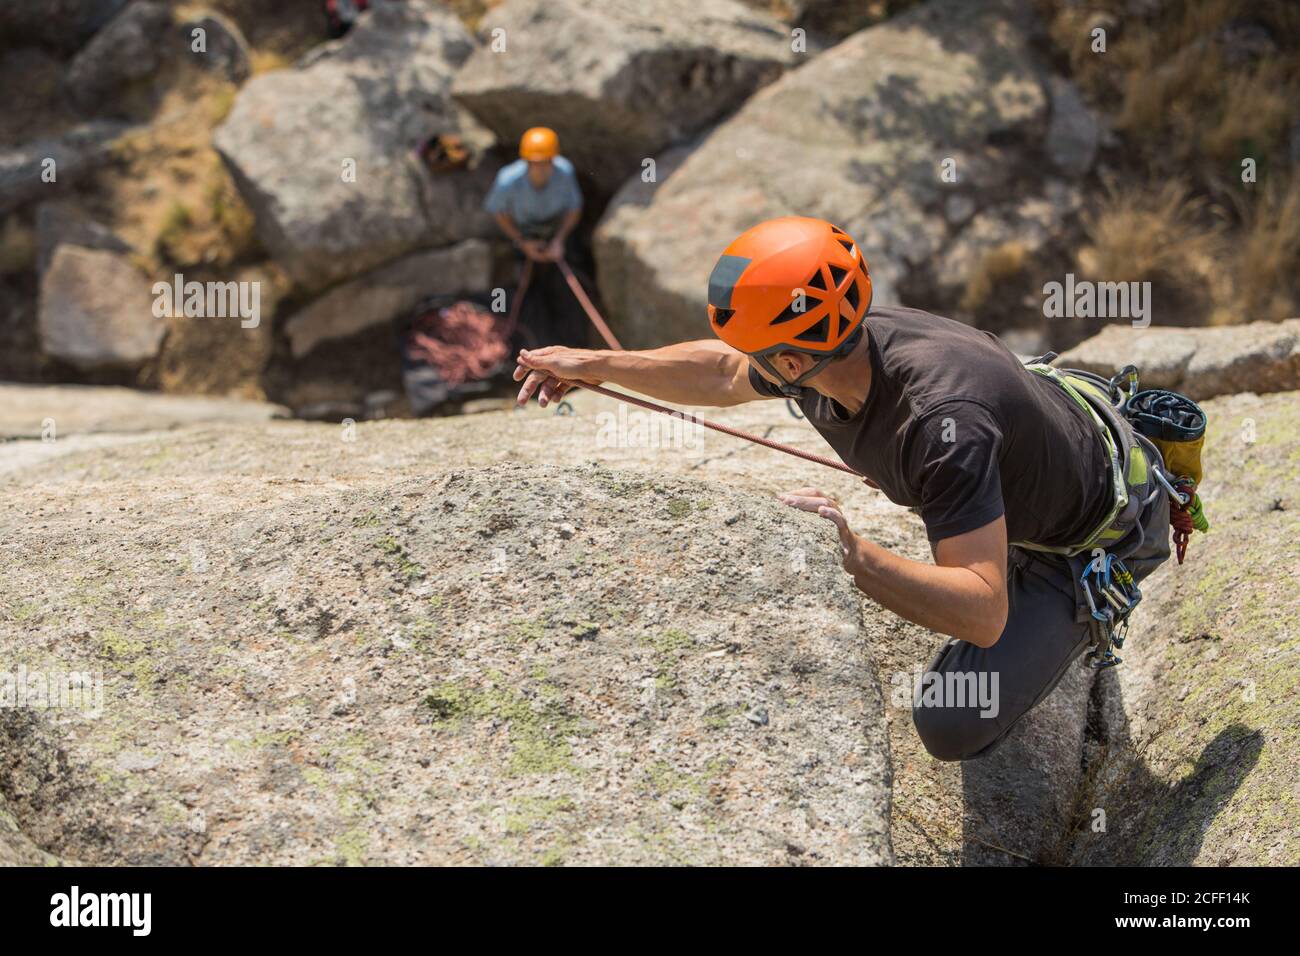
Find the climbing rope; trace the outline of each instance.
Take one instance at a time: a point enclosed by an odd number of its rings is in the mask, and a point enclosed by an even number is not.
[[[874,489],[880,487],[857,470],[839,461],[756,435],[679,410],[598,385],[578,382],[568,382],[572,386],[601,394],[619,401],[682,420],[735,437],[855,476]],[[593,325],[612,350],[623,350],[621,345],[597,310],[567,263],[562,257],[556,262],[569,286]],[[516,292],[517,303],[527,285],[521,277],[520,289]]]
[[[880,487],[860,472],[841,462],[712,421],[644,399],[592,384],[576,382],[570,383],[576,387],[599,393],[620,401],[683,420],[818,464],[855,476],[873,488]]]
[[[603,318],[596,309],[580,283],[562,256],[556,263],[567,283],[585,312],[592,324],[611,349],[622,352],[623,348]]]

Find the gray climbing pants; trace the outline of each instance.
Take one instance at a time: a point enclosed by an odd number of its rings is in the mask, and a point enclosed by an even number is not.
[[[913,717],[918,734],[929,752],[940,760],[967,760],[988,754],[1005,738],[1021,717],[1049,695],[1069,668],[1092,643],[1086,601],[1079,581],[1092,554],[1066,557],[1011,547],[1008,559],[1008,619],[999,641],[987,649],[953,638],[944,643],[931,661],[914,696]],[[1169,499],[1162,491],[1143,509],[1134,528],[1107,551],[1121,559],[1139,582],[1170,557]],[[1139,437],[1152,466],[1162,463],[1154,446]],[[1128,650],[1140,654],[1140,646],[1129,645]]]

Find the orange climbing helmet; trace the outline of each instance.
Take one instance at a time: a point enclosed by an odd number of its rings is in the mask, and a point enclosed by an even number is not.
[[[525,131],[521,137],[519,151],[520,157],[529,162],[552,160],[559,154],[559,142],[557,134],[552,129],[545,127],[534,127]]]
[[[790,216],[766,221],[744,232],[727,247],[709,277],[708,314],[713,333],[730,346],[753,357],[779,380],[784,381],[765,357],[779,351],[801,351],[822,359],[790,386],[799,385],[853,345],[871,302],[872,290],[867,263],[853,239],[832,223],[814,218]]]

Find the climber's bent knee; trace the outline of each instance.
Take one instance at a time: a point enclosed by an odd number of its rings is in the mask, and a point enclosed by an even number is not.
[[[1000,722],[992,716],[982,716],[979,708],[916,704],[912,710],[914,724],[918,734],[927,751],[937,759],[945,761],[962,761],[981,756],[993,750],[1005,734]]]

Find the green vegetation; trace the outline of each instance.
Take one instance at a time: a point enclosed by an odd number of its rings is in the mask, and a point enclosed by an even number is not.
[[[435,726],[454,728],[465,721],[491,719],[507,725],[512,752],[506,771],[512,775],[571,773],[579,769],[571,762],[572,752],[567,738],[586,734],[581,719],[571,712],[543,681],[536,699],[531,699],[516,689],[506,686],[503,675],[497,675],[486,688],[469,688],[455,682],[441,683],[424,696],[420,704],[430,715]]]
[[[423,566],[413,560],[405,548],[397,539],[390,535],[379,540],[377,546],[387,559],[389,564],[408,584],[425,577],[426,572]]]

